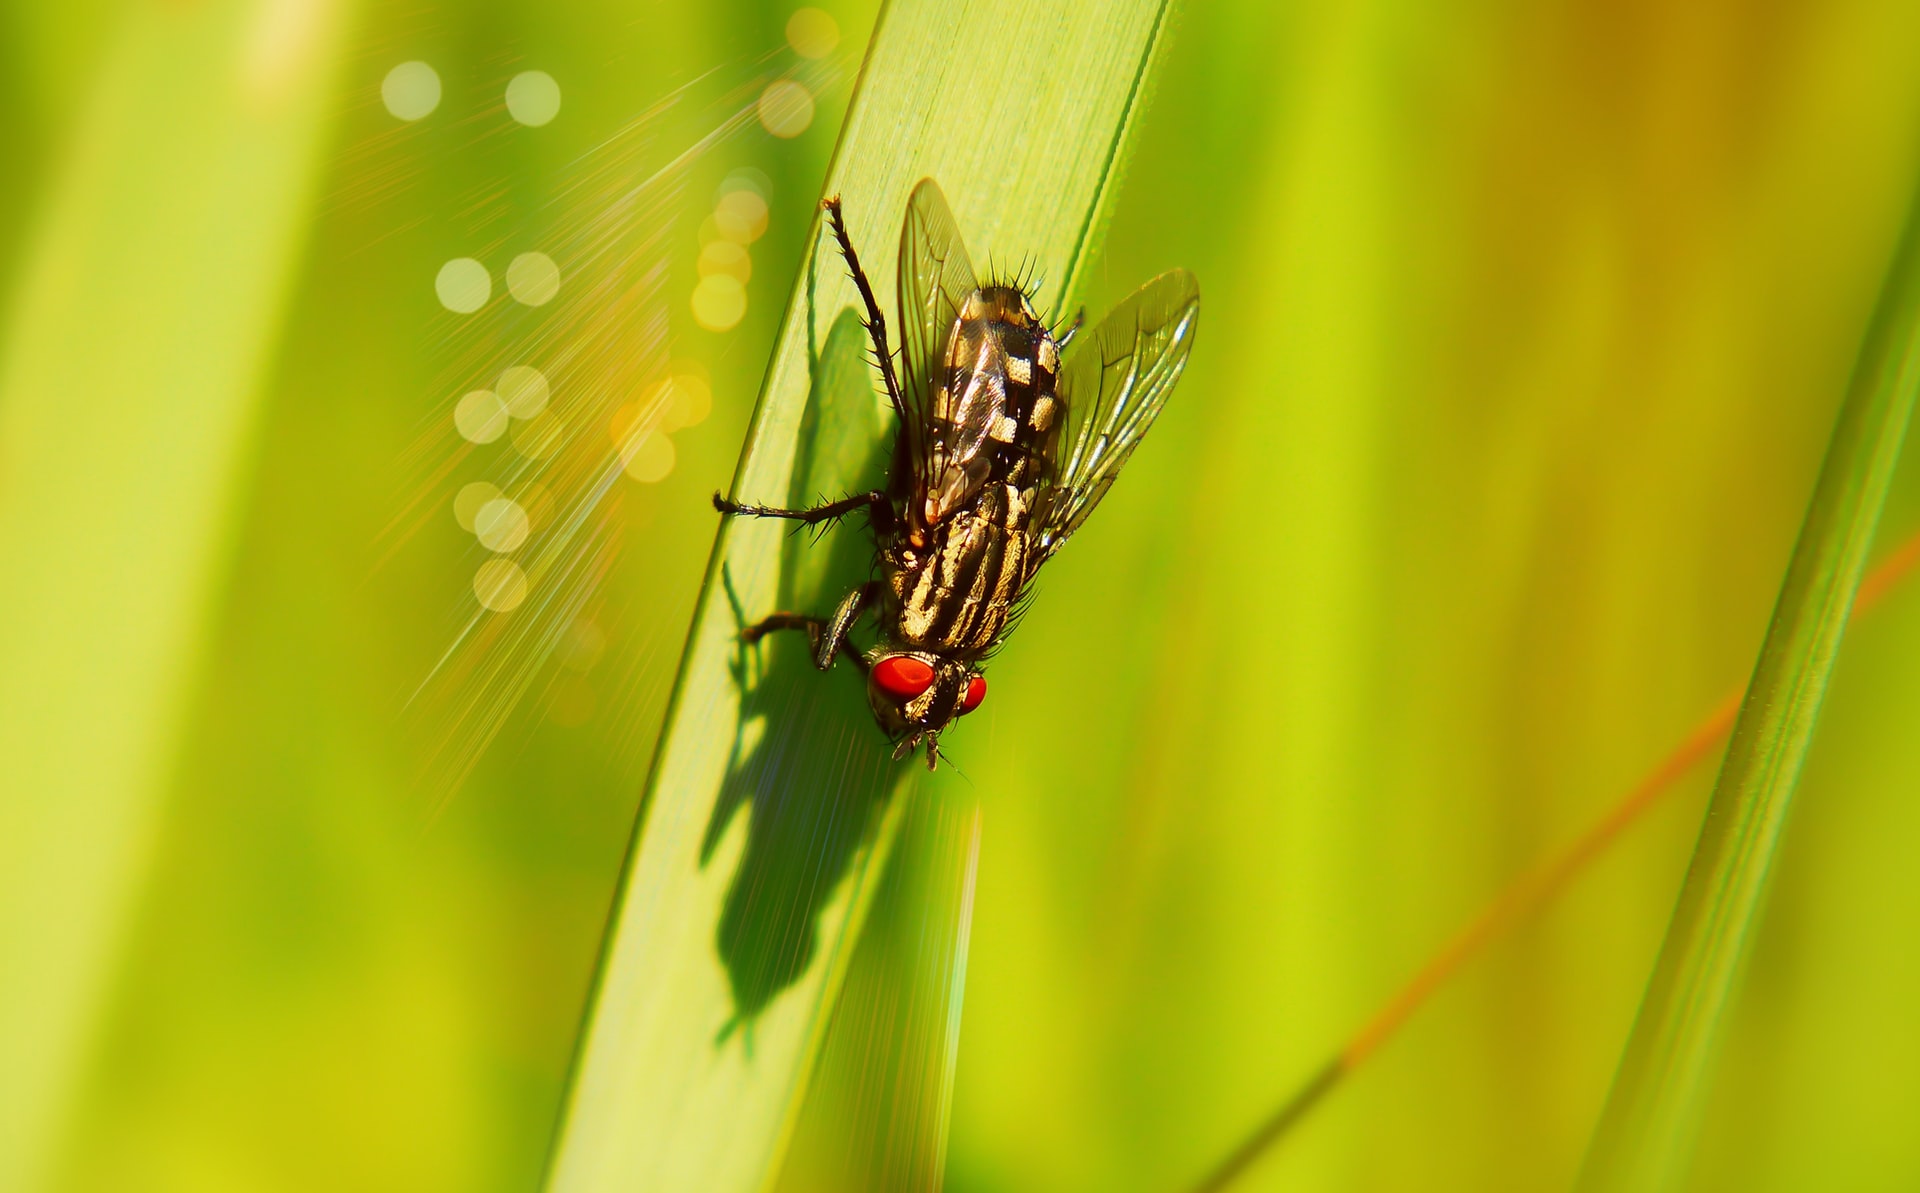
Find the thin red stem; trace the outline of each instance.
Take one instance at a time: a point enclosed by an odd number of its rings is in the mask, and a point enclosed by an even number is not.
[[[1517,921],[1545,905],[1577,877],[1695,767],[1714,753],[1731,731],[1744,691],[1732,691],[1634,787],[1575,840],[1513,881],[1451,939],[1321,1067],[1193,1190],[1197,1193],[1216,1193],[1236,1180],[1258,1157],[1277,1143],[1348,1075],[1387,1042],[1447,982]],[[1920,565],[1920,533],[1898,547],[1861,581],[1851,612],[1855,618],[1873,609]]]

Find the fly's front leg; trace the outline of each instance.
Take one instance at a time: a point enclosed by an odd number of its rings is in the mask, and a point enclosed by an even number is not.
[[[845,225],[840,197],[836,194],[822,202],[829,224],[866,311],[866,328],[870,334],[891,404],[902,425],[906,425],[906,414],[901,390],[893,364],[893,358],[887,336],[884,317],[869,281],[862,268]]]
[[[735,502],[716,492],[713,496],[714,507],[722,514],[787,519],[810,525],[837,520],[849,513],[866,507],[872,526],[883,535],[894,529],[895,515],[890,499],[884,491],[872,490],[807,509],[792,509]]]
[[[753,645],[769,634],[781,630],[802,630],[808,635],[810,646],[816,650],[827,625],[824,619],[807,615],[781,612],[772,614],[740,632],[742,643]]]
[[[815,641],[816,664],[822,671],[831,666],[833,656],[836,651],[844,652],[854,663],[857,669],[864,675],[868,669],[867,661],[851,642],[848,635],[853,625],[879,595],[880,584],[870,581],[854,589],[839,605],[827,624],[824,637]]]
[[[843,654],[864,674],[868,668],[867,662],[848,636],[850,629],[878,593],[878,584],[870,582],[857,588],[844,599],[829,619],[793,613],[775,613],[742,631],[741,639],[748,644],[756,643],[768,634],[780,630],[801,630],[807,633],[815,666],[822,672],[831,668],[835,654]]]

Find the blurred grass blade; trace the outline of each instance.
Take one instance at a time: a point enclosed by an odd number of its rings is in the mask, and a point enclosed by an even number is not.
[[[1193,1188],[1193,1193],[1213,1193],[1236,1184],[1253,1163],[1293,1132],[1312,1111],[1396,1035],[1468,966],[1523,919],[1542,910],[1608,852],[1726,739],[1738,714],[1743,693],[1735,689],[1632,788],[1574,840],[1521,874],[1433,954],[1328,1060],[1321,1065]],[[1870,611],[1920,568],[1920,534],[1914,534],[1882,560],[1859,586],[1850,617],[1857,619]]]
[[[0,1189],[38,1188],[62,1129],[127,910],[139,883],[172,757],[197,636],[204,629],[262,374],[294,267],[329,107],[328,85],[347,11],[335,0],[129,5],[46,196],[0,347],[0,552],[9,578],[0,588],[0,756],[6,764],[0,829]]]
[[[939,1189],[943,1174],[981,827],[979,807],[958,807],[959,800],[918,800],[903,825],[832,1018],[777,1187],[778,1193],[905,1193]]]
[[[1578,1187],[1590,1191],[1672,1189],[1683,1184],[1718,1037],[1761,911],[1767,881],[1867,555],[1895,469],[1920,378],[1920,202],[1914,203],[1850,383],[1753,677],[1750,683],[1660,955],[1589,1150]]]
[[[858,527],[835,532],[810,551],[782,525],[739,520],[721,528],[614,911],[549,1176],[549,1189],[570,1193],[637,1188],[725,1193],[762,1188],[774,1178],[884,858],[919,788],[890,789],[914,767],[890,765],[857,683],[841,668],[825,678],[813,673],[798,642],[770,640],[754,653],[740,650],[739,625],[781,606],[823,611],[867,571]],[[882,14],[826,188],[840,194],[865,266],[889,304],[900,218],[911,186],[924,175],[939,179],[978,258],[1039,260],[1055,280],[1039,301],[1057,313],[1086,259],[1161,36],[1167,0],[1124,0],[1101,6],[1009,0],[901,0]],[[816,236],[806,284],[795,290],[734,486],[742,499],[804,502],[878,481],[890,422],[869,372],[856,364],[862,349],[843,313],[856,301],[852,285]],[[1013,86],[982,50],[1031,46]],[[942,808],[935,819],[963,824],[971,808]]]

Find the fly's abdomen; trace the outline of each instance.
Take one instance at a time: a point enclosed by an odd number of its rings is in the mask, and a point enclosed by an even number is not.
[[[1059,347],[1019,290],[996,285],[975,291],[966,301],[948,339],[944,384],[934,395],[929,421],[931,443],[924,523],[939,523],[967,504],[983,485],[1008,481],[1030,490],[1051,477],[1054,453],[1064,412],[1057,389]]]

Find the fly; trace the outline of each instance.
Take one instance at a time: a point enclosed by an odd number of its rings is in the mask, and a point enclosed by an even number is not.
[[[938,764],[938,738],[956,719],[979,708],[987,692],[982,667],[1013,628],[1039,570],[1083,524],[1162,409],[1189,357],[1198,317],[1198,281],[1183,268],[1163,273],[1136,290],[1063,360],[1080,322],[1057,337],[1038,315],[1025,288],[1007,281],[978,282],[949,206],[930,177],[914,187],[902,227],[898,280],[902,332],[898,374],[881,310],[847,231],[837,195],[822,204],[862,303],[882,378],[898,424],[886,486],[807,509],[784,509],[713,498],[721,513],[823,524],[865,509],[875,541],[874,578],[854,589],[827,618],[781,611],[744,630],[748,643],[778,629],[807,632],[816,666],[824,672],[842,654],[864,673],[871,711],[902,759],[924,743],[929,770]],[[866,614],[878,624],[878,642],[863,653],[848,632]]]

